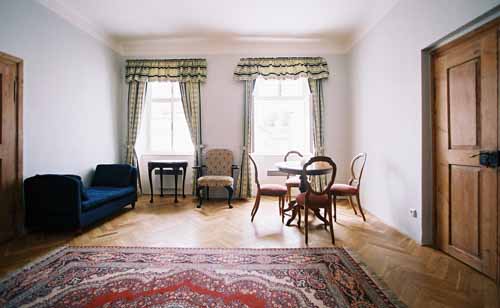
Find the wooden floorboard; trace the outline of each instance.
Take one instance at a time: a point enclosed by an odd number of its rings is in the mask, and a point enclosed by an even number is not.
[[[188,197],[175,205],[171,197],[155,198],[155,204],[150,204],[147,197],[143,195],[134,210],[127,208],[111,218],[86,229],[82,235],[67,233],[32,233],[0,246],[0,273],[1,277],[54,249],[66,245],[100,246],[204,247],[253,247],[305,247],[303,229],[283,225],[278,215],[277,200],[263,199],[253,224],[249,221],[253,201],[234,201],[234,209],[229,209],[224,201],[207,201],[201,209],[195,209],[196,200]],[[367,214],[367,222],[363,222],[360,216],[356,216],[346,204],[340,203],[337,222],[334,226],[337,245],[349,248],[399,296],[401,300],[411,307],[497,307],[498,288],[494,282],[466,265],[436,250],[418,245],[412,240],[384,224],[372,215]],[[310,214],[310,232],[309,247],[332,247],[330,235]]]

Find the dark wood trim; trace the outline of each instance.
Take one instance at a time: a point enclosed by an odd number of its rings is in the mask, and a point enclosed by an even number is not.
[[[443,53],[454,47],[463,43],[468,40],[481,35],[488,31],[489,31],[493,28],[500,28],[500,17],[498,17],[493,20],[484,24],[476,29],[464,34],[461,36],[431,51],[431,57],[438,56]]]
[[[24,97],[23,93],[24,85],[24,61],[20,58],[1,52],[0,53],[0,59],[17,64],[17,99],[16,103],[17,111],[17,131],[16,142],[17,154],[16,161],[17,187],[16,200],[18,205],[14,210],[14,221],[16,229],[16,233],[19,234],[23,232],[24,218],[24,214],[22,204],[22,192],[23,170],[23,101]]]

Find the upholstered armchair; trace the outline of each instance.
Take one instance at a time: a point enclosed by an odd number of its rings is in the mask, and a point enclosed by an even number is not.
[[[199,201],[198,208],[200,208],[202,204],[202,190],[205,189],[207,200],[209,199],[209,191],[210,187],[224,187],[228,193],[228,202],[229,208],[232,208],[231,201],[233,193],[234,179],[234,171],[239,167],[233,164],[233,154],[230,150],[224,149],[211,149],[206,152],[205,163],[203,166],[198,166],[192,167],[196,170],[197,182],[197,186],[196,190]]]

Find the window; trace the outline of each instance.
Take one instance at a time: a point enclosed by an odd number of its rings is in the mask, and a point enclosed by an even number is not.
[[[194,149],[185,117],[181,100],[180,90],[178,82],[148,82],[147,97],[149,104],[147,104],[149,118],[147,122],[147,147],[151,153],[166,154],[192,154]]]
[[[254,93],[254,152],[258,154],[281,155],[290,150],[298,150],[304,153],[311,153],[311,148],[310,105],[309,101],[310,95],[307,79],[303,78],[295,80],[266,80],[259,78],[256,82]]]

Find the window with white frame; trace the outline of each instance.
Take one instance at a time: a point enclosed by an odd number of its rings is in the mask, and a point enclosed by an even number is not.
[[[148,82],[147,85],[146,99],[148,100],[147,107],[146,136],[146,140],[148,152],[152,154],[192,154],[194,150],[184,113],[181,98],[179,84],[178,82]]]
[[[291,150],[297,150],[303,153],[311,153],[311,130],[310,93],[307,79],[303,78],[295,80],[288,79],[284,80],[267,80],[260,78],[256,81],[254,92],[254,110],[253,114],[254,134],[254,153],[266,155],[282,155]]]

